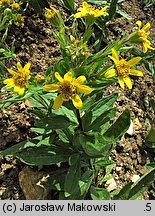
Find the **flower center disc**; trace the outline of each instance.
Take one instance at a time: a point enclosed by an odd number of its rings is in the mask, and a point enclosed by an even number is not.
[[[69,99],[75,96],[76,92],[75,86],[69,82],[65,81],[67,82],[65,82],[62,84],[61,84],[59,88],[60,88],[60,91],[62,95],[63,99],[64,100],[68,101]]]
[[[129,74],[130,66],[126,60],[125,59],[121,59],[123,60],[120,60],[118,64],[116,66],[117,71],[118,75],[124,77],[128,75]]]
[[[19,87],[23,87],[25,85],[26,81],[26,77],[21,74],[17,74],[16,76],[15,74],[14,80],[16,85],[21,86]]]

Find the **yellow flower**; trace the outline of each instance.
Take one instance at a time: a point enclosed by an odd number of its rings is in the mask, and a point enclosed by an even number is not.
[[[43,90],[49,92],[54,92],[59,91],[60,94],[57,97],[54,102],[53,109],[59,109],[63,102],[64,101],[72,100],[73,104],[77,109],[81,109],[83,105],[81,99],[77,93],[78,92],[82,92],[80,93],[88,94],[92,92],[91,88],[85,85],[82,85],[82,83],[86,80],[85,76],[80,76],[76,79],[73,78],[71,72],[66,73],[64,76],[64,78],[62,78],[58,72],[55,72],[55,76],[58,81],[60,81],[55,84],[48,84],[44,86],[43,85]]]
[[[132,90],[132,83],[128,75],[141,76],[143,76],[142,72],[138,70],[132,69],[131,70],[131,66],[132,66],[138,63],[141,59],[141,57],[135,57],[127,61],[124,59],[119,60],[119,57],[115,49],[113,47],[112,50],[112,56],[108,56],[114,61],[116,69],[114,69],[114,68],[107,71],[104,75],[107,78],[114,77],[112,76],[118,75],[118,81],[122,89],[123,88],[124,90],[124,82],[130,90],[131,88]]]
[[[56,16],[57,12],[51,5],[49,10],[49,8],[45,8],[45,15],[46,19],[50,20],[54,18]]]
[[[20,15],[22,14],[17,14],[16,20],[14,21],[16,21],[16,25],[19,26],[23,26],[24,24],[24,20],[25,16]]]
[[[62,26],[63,26],[63,22],[62,18],[60,14],[56,9],[51,6],[49,7],[51,8],[45,8],[45,14],[44,14],[46,19],[49,21],[50,21],[51,24],[55,26],[59,26],[57,27]]]
[[[18,10],[20,8],[19,4],[14,2],[11,6],[13,10]]]
[[[6,79],[2,82],[5,84],[6,84],[6,88],[10,88],[14,87],[14,93],[19,94],[21,97],[24,93],[24,89],[25,91],[24,87],[25,85],[28,89],[29,85],[28,80],[29,80],[31,76],[30,77],[30,72],[29,67],[30,69],[30,63],[28,63],[22,68],[21,64],[20,63],[19,61],[17,64],[17,66],[18,72],[15,71],[11,69],[7,69],[9,73],[14,77]]]
[[[151,47],[151,43],[147,38],[150,33],[149,28],[150,30],[150,26],[151,27],[149,22],[145,25],[142,27],[142,23],[139,19],[136,23],[138,26],[138,30],[130,35],[129,40],[132,43],[141,43],[143,47],[143,52],[146,53],[148,49],[155,50],[155,48]]]
[[[13,2],[13,0],[0,0],[0,5],[7,7],[11,5]]]
[[[35,84],[36,83],[40,83],[42,79],[42,76],[38,74],[37,74],[34,79]]]
[[[74,18],[78,18],[90,16],[96,18],[102,15],[105,16],[109,15],[108,14],[108,13],[104,11],[107,9],[107,6],[106,6],[100,10],[98,9],[94,9],[96,8],[91,6],[86,2],[85,1],[82,3],[82,7],[78,8],[77,12],[78,11],[74,16]]]

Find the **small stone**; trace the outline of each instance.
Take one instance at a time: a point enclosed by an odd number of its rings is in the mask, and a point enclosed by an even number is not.
[[[135,131],[139,131],[142,127],[142,126],[138,118],[135,118],[133,122],[134,127]]]
[[[25,167],[19,174],[19,180],[20,186],[25,196],[26,200],[42,200],[47,199],[47,196],[49,192],[49,190],[44,187],[39,183],[37,182],[43,182],[44,178],[43,179],[44,173],[36,171],[28,167]]]
[[[135,174],[135,175],[132,176],[131,180],[134,184],[140,177],[140,176]]]
[[[106,183],[108,193],[109,192],[110,192],[116,189],[117,187],[117,185],[114,179],[115,178],[113,178],[109,179]]]
[[[134,126],[132,120],[130,121],[130,125],[127,131],[126,132],[127,134],[132,135],[133,135],[134,131]]]
[[[119,172],[122,170],[122,167],[116,167],[116,171]]]

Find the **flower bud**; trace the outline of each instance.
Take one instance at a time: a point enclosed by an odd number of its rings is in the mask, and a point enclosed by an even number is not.
[[[8,16],[12,14],[12,10],[10,8],[6,8],[4,11],[4,16]]]
[[[45,14],[44,14],[46,19],[49,21],[50,21],[50,22],[53,26],[57,26],[58,27],[62,26],[63,22],[63,21],[60,14],[56,9],[51,6],[49,7],[51,8],[45,8]]]

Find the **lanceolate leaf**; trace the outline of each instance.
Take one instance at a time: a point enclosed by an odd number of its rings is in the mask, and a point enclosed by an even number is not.
[[[106,137],[110,139],[113,143],[119,140],[121,136],[125,134],[125,132],[126,132],[130,125],[130,113],[128,109],[126,109],[114,123],[104,134],[103,136],[106,138]]]
[[[65,6],[74,13],[74,1],[72,0],[63,0]]]
[[[89,128],[89,130],[98,131],[99,131],[101,126],[107,122],[111,120],[111,118],[113,118],[116,112],[116,108],[111,108],[113,109],[110,109],[106,111],[98,117],[93,121]]]
[[[105,97],[100,99],[100,100],[96,102],[91,106],[89,110],[91,110],[92,111],[94,120],[107,110],[113,105],[117,98],[117,94],[112,94],[110,95]]]
[[[100,188],[92,186],[91,187],[90,191],[91,197],[93,200],[110,200],[110,194],[107,190],[103,188]]]
[[[79,193],[78,197],[80,197],[80,192],[78,184],[81,174],[80,167],[80,159],[79,155],[73,155],[70,160],[71,162],[69,163],[71,163],[67,174],[65,180],[64,188],[65,192],[65,197],[68,197],[73,196],[74,193],[78,193],[77,192],[78,189]]]
[[[72,124],[74,123],[70,122],[69,118],[65,116],[61,115],[56,115],[52,114],[48,117],[42,118],[41,120],[37,120],[35,124],[36,127],[45,128],[46,130],[55,129],[63,129],[67,128]]]
[[[18,159],[27,164],[32,165],[37,165],[35,166],[44,165],[48,165],[55,164],[68,161],[69,158],[72,153],[72,151],[68,149],[53,145],[49,146],[45,146],[33,147],[24,148],[24,147],[26,144],[26,142],[22,142],[22,143],[16,145],[6,150],[1,152],[1,155],[6,156],[10,156],[18,158]]]
[[[130,200],[134,200],[137,199],[143,195],[143,194],[148,188],[155,180],[155,168],[153,168],[144,175],[136,182],[135,183],[132,188],[129,194],[129,198]]]

